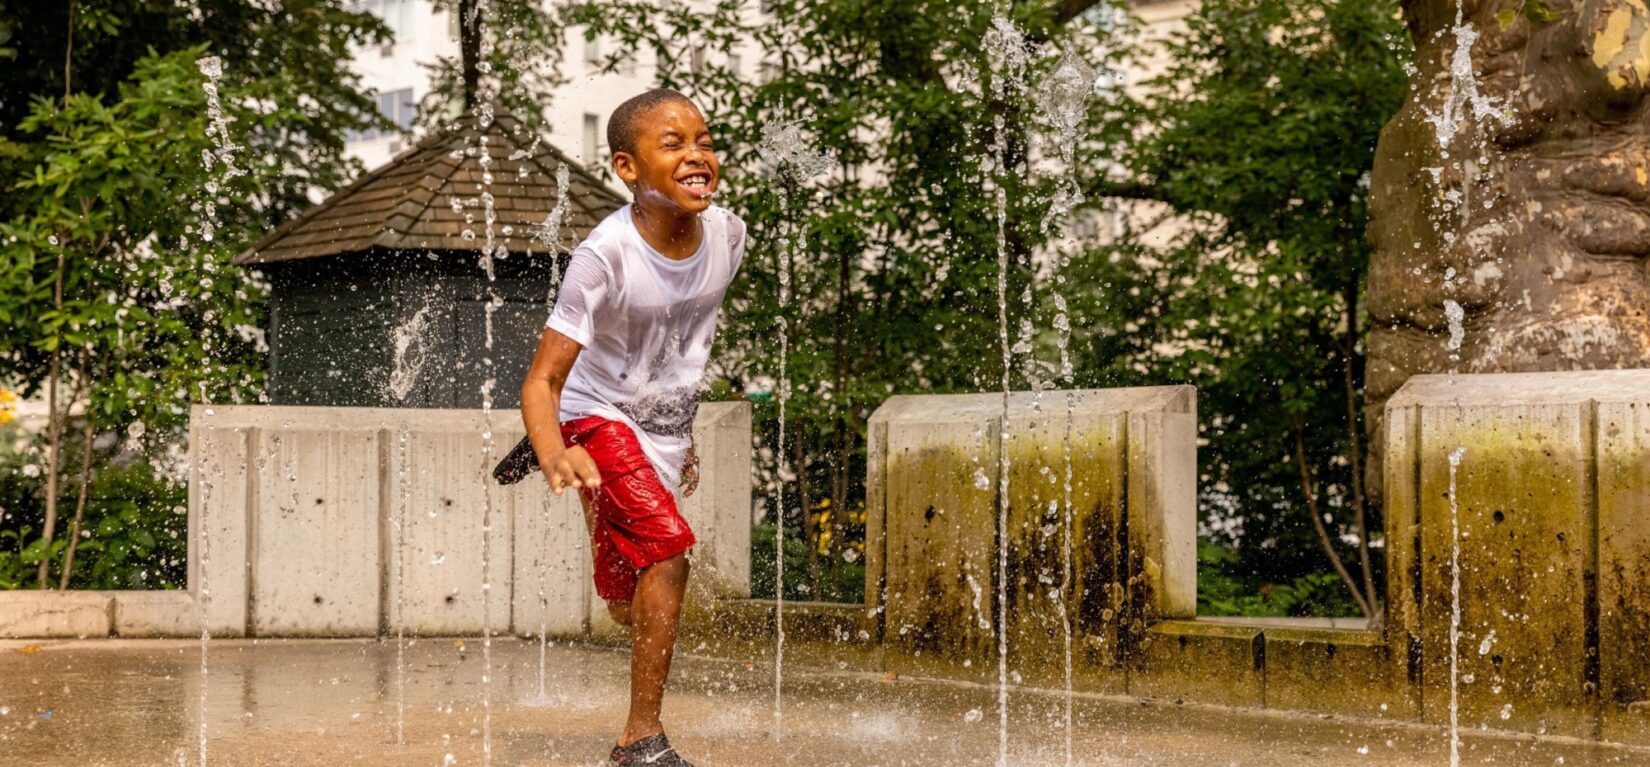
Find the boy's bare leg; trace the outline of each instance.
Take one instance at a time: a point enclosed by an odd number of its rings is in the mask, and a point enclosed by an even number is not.
[[[643,738],[663,732],[660,717],[663,693],[672,661],[680,613],[689,572],[689,564],[683,553],[653,565],[640,571],[635,597],[632,602],[625,606],[624,612],[633,627],[631,698],[628,721],[618,743],[627,746]],[[624,622],[616,608],[625,603],[611,603],[615,619]]]

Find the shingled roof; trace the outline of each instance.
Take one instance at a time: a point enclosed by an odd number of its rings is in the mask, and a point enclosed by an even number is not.
[[[562,243],[578,242],[605,217],[626,201],[590,172],[529,131],[513,116],[500,112],[485,130],[468,114],[279,227],[235,259],[236,264],[253,265],[363,252],[374,248],[479,252],[485,243],[484,209],[480,201],[483,190],[494,196],[495,240],[513,252],[546,251],[546,245],[533,239],[557,203],[556,169],[564,163],[569,170],[568,212],[562,224]],[[491,157],[492,184],[484,186],[479,147],[484,133],[487,156]]]

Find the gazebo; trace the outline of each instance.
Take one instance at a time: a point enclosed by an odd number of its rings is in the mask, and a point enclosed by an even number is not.
[[[235,259],[235,263],[265,273],[272,290],[269,306],[270,399],[273,404],[296,405],[479,408],[490,356],[496,407],[513,407],[552,297],[553,274],[564,264],[565,253],[625,199],[511,116],[500,112],[486,128],[468,114],[276,229]],[[489,281],[481,259],[487,238],[485,194],[492,195],[494,244],[503,248],[493,260],[494,279]],[[557,205],[559,168],[566,168],[566,207],[553,234],[547,226]],[[491,295],[499,300],[492,317],[493,347],[485,348],[485,307]]]

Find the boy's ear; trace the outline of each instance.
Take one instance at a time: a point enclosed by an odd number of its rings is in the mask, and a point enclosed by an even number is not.
[[[628,186],[634,184],[639,176],[634,157],[628,152],[614,152],[612,159],[612,165],[616,176]]]

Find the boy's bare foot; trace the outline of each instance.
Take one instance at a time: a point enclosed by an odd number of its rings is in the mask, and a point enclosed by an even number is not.
[[[627,746],[615,746],[610,755],[609,764],[630,766],[641,765],[649,765],[653,767],[693,767],[678,755],[662,732],[639,740]]]

